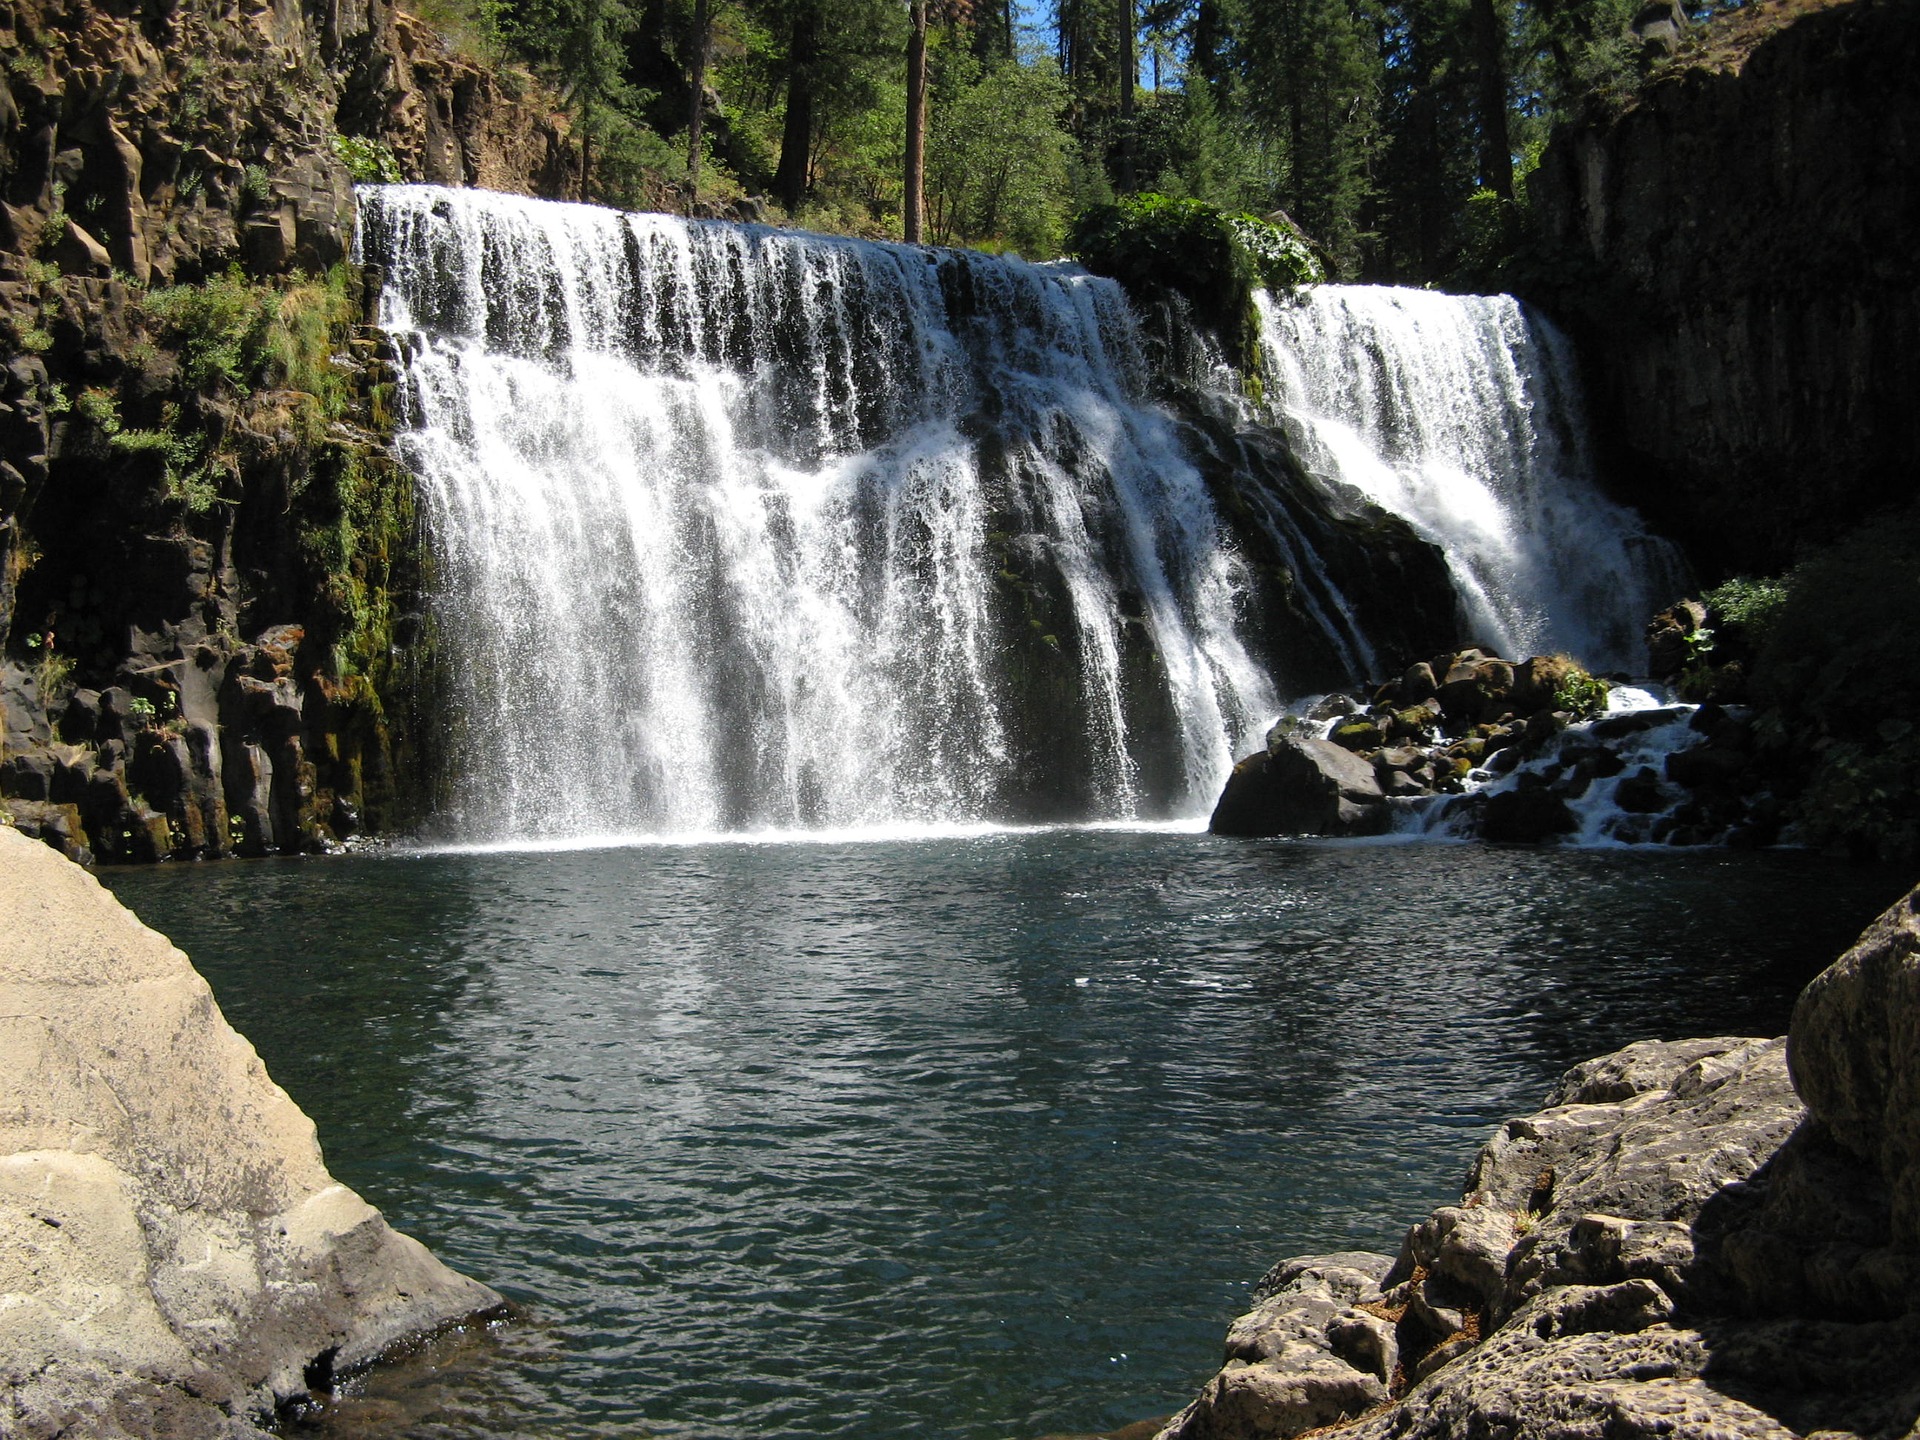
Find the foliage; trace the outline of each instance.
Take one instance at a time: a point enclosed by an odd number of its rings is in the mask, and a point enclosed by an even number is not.
[[[1071,137],[1059,122],[1068,94],[1056,68],[1048,60],[984,62],[969,54],[948,49],[934,78],[926,180],[928,231],[937,244],[981,245],[1004,242],[1032,257],[1057,255],[1065,231]]]
[[[1605,681],[1575,664],[1556,687],[1553,703],[1554,709],[1568,712],[1576,719],[1587,719],[1603,713],[1607,706],[1610,687]]]
[[[1073,252],[1088,268],[1143,293],[1174,292],[1184,297],[1198,320],[1215,332],[1245,368],[1252,368],[1257,337],[1252,294],[1257,287],[1282,292],[1322,279],[1321,267],[1296,230],[1249,215],[1229,213],[1200,201],[1147,193],[1087,209],[1075,221],[1069,243]]]
[[[1920,747],[1912,743],[1916,720],[1914,678],[1920,668],[1920,506],[1869,524],[1851,537],[1805,560],[1779,582],[1740,582],[1729,608],[1758,633],[1752,681],[1760,732],[1803,769],[1795,813],[1807,840],[1893,860],[1910,860],[1920,853]]]
[[[160,458],[165,497],[195,515],[206,513],[220,498],[216,469],[208,462],[206,438],[183,427],[179,404],[168,402],[163,408],[160,427],[149,429],[119,428],[109,433],[112,449],[127,455],[151,455]]]
[[[394,152],[385,142],[376,138],[342,135],[334,135],[332,145],[335,155],[346,167],[353,181],[358,184],[400,184],[404,177]]]
[[[261,386],[273,386],[308,396],[315,420],[334,418],[345,404],[346,386],[331,362],[335,333],[352,315],[344,266],[314,280],[297,273],[283,286],[252,282],[237,267],[201,283],[150,290],[141,303],[144,310],[180,352],[182,379],[193,392],[213,392],[226,388],[244,398]]]

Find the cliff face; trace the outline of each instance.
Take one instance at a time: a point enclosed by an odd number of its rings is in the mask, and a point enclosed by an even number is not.
[[[1911,242],[1920,225],[1920,9],[1902,0],[1769,0],[1713,23],[1695,52],[1647,87],[1624,113],[1594,117],[1557,133],[1531,186],[1545,245],[1545,275],[1532,294],[1572,330],[1584,356],[1598,427],[1623,496],[1684,543],[1708,573],[1780,570],[1804,543],[1828,540],[1883,508],[1912,499],[1920,413],[1920,261]]]
[[[564,126],[530,81],[465,60],[384,0],[317,0],[305,6],[202,1],[18,0],[0,12],[0,314],[10,354],[0,378],[0,794],[19,824],[74,854],[121,860],[312,848],[365,827],[402,823],[423,798],[404,780],[428,734],[410,482],[390,454],[390,383],[381,336],[367,327],[362,279],[348,267],[354,209],[344,136],[388,147],[407,179],[557,194],[573,173]]]

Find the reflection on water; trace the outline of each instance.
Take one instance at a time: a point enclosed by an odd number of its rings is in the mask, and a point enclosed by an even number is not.
[[[1314,1248],[1383,1247],[1449,1191],[1497,1118],[1535,1105],[1554,1074],[1577,1059],[1649,1035],[1780,1031],[1795,993],[1901,886],[1901,876],[1840,870],[1808,857],[1230,843],[1195,834],[1050,831],[879,844],[707,845],[533,853],[397,855],[174,868],[111,876],[117,893],[194,955],[232,1019],[316,1122],[332,1168],[450,1262],[518,1298],[528,1316],[496,1333],[451,1337],[357,1386],[326,1428],[339,1436],[1009,1436],[1105,1428],[1176,1408],[1216,1364],[1222,1326],[1271,1259]]]

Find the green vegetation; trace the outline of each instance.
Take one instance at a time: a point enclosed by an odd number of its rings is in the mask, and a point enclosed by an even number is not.
[[[1568,712],[1576,719],[1589,719],[1606,711],[1610,686],[1607,682],[1576,665],[1564,676],[1555,689],[1553,704],[1555,710]]]
[[[352,179],[357,183],[400,183],[404,177],[394,152],[385,142],[378,139],[355,136],[335,135],[332,141],[332,147],[337,157],[345,164]]]
[[[1920,856],[1920,746],[1916,746],[1913,677],[1920,667],[1920,515],[1920,507],[1871,524],[1777,578],[1738,577],[1706,593],[1710,621],[1691,640],[1695,658],[1680,679],[1683,698],[1754,705],[1756,736],[1803,841],[1867,857],[1906,862]]]
[[[1049,257],[1067,240],[1070,219],[1092,207],[1147,194],[1204,202],[1227,213],[1287,214],[1335,277],[1463,282],[1499,276],[1525,240],[1528,178],[1552,124],[1587,105],[1626,95],[1659,67],[1662,53],[1633,37],[1643,0],[1045,0],[929,0],[925,220],[928,239]],[[910,5],[891,0],[434,0],[424,14],[476,58],[529,65],[561,94],[584,147],[577,192],[612,204],[711,210],[762,195],[778,219],[880,237],[903,234]],[[341,152],[360,179],[386,175],[372,154]],[[1739,0],[1686,0],[1695,21]]]
[[[1293,227],[1224,211],[1202,201],[1146,193],[1086,209],[1075,224],[1070,242],[1073,253],[1093,271],[1113,277],[1136,291],[1168,290],[1184,296],[1196,317],[1226,341],[1244,368],[1250,368],[1257,351],[1258,322],[1253,307],[1256,287],[1281,292],[1324,278],[1323,268]]]

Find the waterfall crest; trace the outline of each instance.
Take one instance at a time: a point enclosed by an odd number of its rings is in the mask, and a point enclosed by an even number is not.
[[[1048,820],[1133,820],[1202,815],[1277,711],[1291,643],[1353,681],[1410,646],[1454,644],[1453,600],[1434,552],[1380,528],[1377,504],[1442,549],[1478,638],[1513,653],[1562,648],[1615,664],[1658,594],[1667,552],[1592,487],[1561,343],[1507,299],[1332,286],[1261,306],[1273,401],[1262,417],[1225,391],[1181,412],[1163,406],[1140,325],[1118,287],[1077,268],[433,187],[362,187],[357,257],[384,270],[379,317],[401,356],[402,454],[419,479],[453,774],[438,826],[465,842]]]
[[[1270,682],[1237,634],[1238,562],[1169,417],[1144,399],[1148,377],[1134,320],[1117,286],[1062,267],[428,187],[363,188],[359,253],[386,269],[379,319],[401,348],[405,457],[418,476],[437,576],[434,609],[458,727],[459,780],[445,826],[465,840],[1045,818],[1133,818],[1203,810],[1233,758],[1277,706]]]
[[[1634,670],[1640,663],[1639,629],[1646,618],[1680,592],[1684,573],[1675,547],[1647,533],[1636,515],[1606,498],[1595,485],[1569,347],[1559,333],[1507,295],[1465,296],[1381,286],[1319,286],[1288,299],[1259,296],[1272,414],[1315,479],[1336,489],[1344,487],[1403,517],[1445,553],[1476,641],[1513,656],[1568,651],[1594,667]]]

